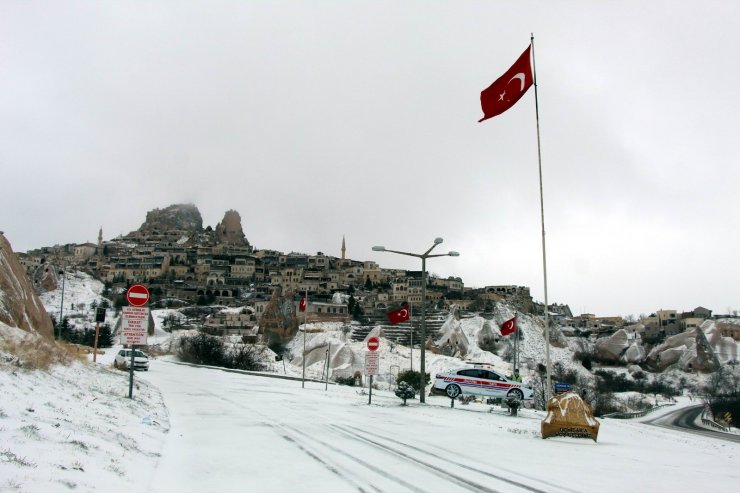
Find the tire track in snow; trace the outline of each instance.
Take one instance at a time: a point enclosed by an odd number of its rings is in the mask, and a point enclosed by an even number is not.
[[[293,437],[284,432],[279,434],[287,441],[290,442],[307,455],[322,465],[328,470],[342,479],[356,486],[359,492],[368,493],[360,485],[344,474],[333,465],[323,459],[300,443]],[[269,427],[274,428],[282,427],[278,425],[272,425],[268,424]],[[371,485],[369,485],[376,491],[382,491]]]
[[[380,443],[357,433],[353,430],[347,429],[338,425],[329,425],[349,437],[369,444],[387,453],[395,455],[427,470],[444,480],[454,483],[467,489],[472,489],[472,491],[490,493],[502,493],[502,491],[493,489],[449,472],[444,472],[438,467],[408,454],[395,448]],[[539,490],[530,490],[534,492]]]
[[[425,493],[425,490],[421,489],[416,486],[389,472],[371,464],[365,459],[360,458],[334,446],[316,437],[310,437],[311,439],[355,462],[375,473],[391,479],[400,485],[416,493]],[[290,428],[295,432],[303,435],[308,436],[305,432],[300,431],[286,425],[283,426]]]
[[[534,486],[528,485],[501,475],[495,474],[449,458],[455,455],[452,451],[447,456],[443,456],[433,453],[428,450],[402,442],[390,437],[384,436],[375,432],[371,434],[367,432],[359,432],[340,425],[330,425],[347,434],[351,435],[374,444],[379,447],[387,449],[404,457],[420,463],[429,468],[437,471],[438,467],[413,458],[398,450],[370,439],[362,435],[369,435],[373,438],[379,438],[424,454],[454,465],[511,485],[533,493],[550,493],[552,490],[542,490]],[[535,480],[539,482],[562,491],[568,491],[577,493],[577,491],[547,482]],[[467,481],[463,478],[457,476],[457,478]],[[519,474],[512,471],[511,474]]]
[[[326,457],[321,457],[318,451],[314,450],[298,437],[298,433],[291,430],[286,426],[279,423],[275,423],[271,418],[260,411],[210,391],[203,391],[216,398],[240,409],[244,409],[260,417],[261,424],[272,429],[276,429],[279,435],[285,440],[293,444],[301,451],[335,475],[350,484],[362,493],[369,493],[360,483],[360,481],[366,483],[366,487],[377,492],[383,492],[374,485],[358,477],[354,479],[349,475],[353,473],[348,468],[340,466]],[[300,435],[306,436],[303,432]]]

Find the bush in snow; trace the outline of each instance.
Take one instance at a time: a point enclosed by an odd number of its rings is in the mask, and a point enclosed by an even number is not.
[[[339,385],[354,386],[355,384],[355,378],[351,376],[344,377],[340,376],[336,376],[334,380]]]
[[[180,345],[177,351],[178,357],[183,361],[191,363],[245,370],[260,371],[266,368],[265,360],[267,356],[265,347],[249,344],[237,343],[228,348],[222,338],[202,333],[196,335],[180,338]]]
[[[180,338],[180,345],[177,352],[178,357],[183,361],[190,363],[217,366],[225,366],[226,356],[226,348],[221,338],[202,333],[198,333],[197,335]]]
[[[416,393],[415,389],[405,381],[401,381],[395,391],[395,395],[403,400],[403,404],[405,407],[407,399],[411,399],[415,397]]]
[[[244,370],[259,371],[265,370],[267,366],[264,362],[266,355],[266,347],[250,344],[236,343],[230,350],[227,355],[226,367],[231,368]]]
[[[396,379],[398,383],[404,382],[408,384],[416,391],[420,391],[420,372],[412,370],[406,370],[399,373]],[[425,381],[427,386],[431,382],[429,373],[425,373]]]

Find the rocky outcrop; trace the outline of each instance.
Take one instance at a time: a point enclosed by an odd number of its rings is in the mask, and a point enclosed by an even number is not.
[[[34,290],[24,270],[4,235],[0,233],[0,322],[12,327],[16,327],[28,332],[33,332],[49,338],[53,337],[53,328],[51,320]]]
[[[460,321],[456,319],[455,314],[452,312],[438,332],[439,338],[434,341],[434,351],[450,356],[455,356],[464,357],[468,352],[470,344],[462,329]]]
[[[707,320],[700,326],[705,335],[709,344],[717,356],[721,363],[727,363],[739,360],[740,350],[740,342],[736,342],[732,337],[727,337],[722,335],[722,329],[728,327],[736,326],[740,325],[740,320],[736,319],[722,319],[718,320]]]
[[[595,345],[595,354],[599,359],[616,363],[639,363],[644,361],[646,352],[641,343],[641,339],[634,333],[630,333],[624,329],[620,329],[611,336],[599,339]]]
[[[192,232],[194,233],[202,231],[203,225],[202,217],[197,207],[192,204],[175,204],[163,209],[155,209],[147,212],[146,220],[137,231],[139,233],[145,233],[175,231]]]
[[[215,228],[216,239],[218,243],[222,243],[236,245],[249,245],[242,228],[240,214],[234,210],[230,210],[225,213],[223,220]]]
[[[713,372],[719,367],[719,362],[712,349],[703,330],[697,326],[682,333],[669,337],[661,344],[651,350],[646,361],[649,367],[661,371],[670,366],[675,365],[685,371]]]

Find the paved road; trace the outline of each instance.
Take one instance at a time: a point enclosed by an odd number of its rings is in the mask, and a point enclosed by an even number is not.
[[[140,377],[155,384],[162,391],[170,417],[171,429],[148,491],[154,493],[173,491],[180,493],[220,493],[224,491],[294,491],[324,493],[328,491],[383,492],[465,492],[578,493],[587,489],[575,489],[559,484],[559,474],[553,480],[543,473],[537,479],[528,461],[517,461],[528,474],[513,471],[513,464],[468,451],[471,439],[449,421],[447,408],[423,409],[426,421],[430,413],[441,416],[429,428],[443,432],[445,439],[426,441],[413,437],[415,428],[428,437],[429,430],[408,425],[406,414],[400,414],[398,399],[394,396],[383,405],[381,395],[377,396],[379,404],[371,408],[353,389],[336,387],[325,393],[323,384],[309,382],[302,391],[300,383],[155,361],[150,372]],[[482,413],[483,423],[493,419]],[[459,431],[463,436],[458,439],[452,431]]]
[[[677,429],[684,432],[691,433],[718,439],[740,443],[740,435],[732,434],[719,431],[709,430],[705,428],[697,426],[695,422],[700,415],[704,406],[702,403],[698,405],[679,409],[659,417],[644,421],[644,423],[665,428],[673,429]]]

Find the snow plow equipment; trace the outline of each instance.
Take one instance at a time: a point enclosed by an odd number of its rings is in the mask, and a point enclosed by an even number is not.
[[[592,438],[596,443],[600,424],[594,417],[591,407],[575,392],[567,392],[548,400],[546,408],[547,414],[541,425],[541,433],[543,439],[556,436],[562,436],[578,438]]]

